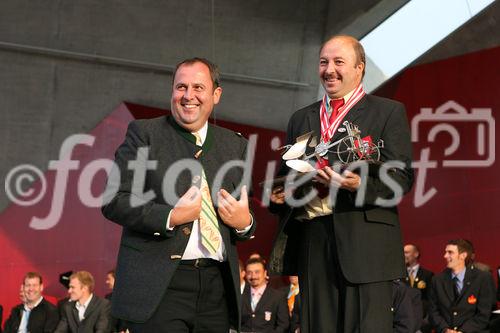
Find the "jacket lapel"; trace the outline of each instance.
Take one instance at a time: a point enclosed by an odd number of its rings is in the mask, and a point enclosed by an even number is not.
[[[242,307],[243,311],[245,308],[249,313],[253,312],[251,310],[251,293],[250,286],[247,282],[245,285],[244,291],[242,295]]]
[[[95,295],[93,295],[91,300],[89,304],[84,313],[84,317],[85,319],[89,317],[90,315],[95,309],[97,305],[97,301],[98,301]]]
[[[360,125],[356,123],[356,122],[362,113],[363,108],[364,110],[366,99],[366,95],[359,101],[353,106],[345,116],[342,121],[337,130],[335,133],[330,141],[333,142],[337,141],[346,136],[347,136],[347,132],[339,132],[338,129],[344,127],[343,122],[348,121],[354,124],[355,125]],[[362,135],[363,137],[363,132]]]
[[[319,102],[312,105],[307,114],[308,127],[308,131],[314,131],[314,135],[319,139],[321,132],[320,112],[321,102]]]
[[[266,303],[268,300],[270,296],[270,292],[269,291],[271,287],[268,285],[267,285],[262,296],[257,304],[255,311],[256,312],[262,308]]]
[[[74,321],[77,327],[78,325],[79,327],[80,322],[77,308],[76,307],[76,301],[70,303],[71,313]]]
[[[467,267],[466,270],[463,282],[463,286],[460,294],[458,298],[459,301],[467,292],[467,291],[470,287],[473,280],[475,276],[475,272],[474,267]]]

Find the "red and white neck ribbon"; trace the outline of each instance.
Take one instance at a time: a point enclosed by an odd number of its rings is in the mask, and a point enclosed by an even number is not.
[[[343,106],[339,108],[338,112],[338,116],[330,123],[329,118],[327,111],[327,98],[326,93],[323,98],[320,109],[321,129],[321,137],[324,143],[329,142],[338,128],[342,121],[345,116],[349,111],[365,94],[362,84],[360,83],[354,91],[348,100]]]

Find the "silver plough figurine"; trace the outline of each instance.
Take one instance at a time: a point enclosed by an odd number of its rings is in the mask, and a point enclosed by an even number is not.
[[[375,143],[368,141],[364,141],[361,136],[361,132],[357,126],[347,121],[343,122],[344,127],[339,130],[341,132],[347,132],[345,137],[332,143],[320,141],[318,144],[317,139],[313,136],[314,132],[307,133],[297,138],[295,144],[280,147],[285,150],[282,158],[287,161],[286,164],[293,169],[302,172],[314,171],[314,167],[308,162],[312,157],[316,157],[317,161],[321,158],[328,158],[327,153],[332,152],[336,153],[339,159],[342,163],[347,164],[360,160],[365,160],[368,162],[378,162],[380,159],[380,151],[384,146],[383,139]],[[314,152],[309,155],[305,154],[307,146],[314,148]]]

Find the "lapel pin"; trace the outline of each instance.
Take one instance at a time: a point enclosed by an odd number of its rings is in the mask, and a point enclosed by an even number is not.
[[[477,300],[477,299],[474,295],[470,295],[472,296],[469,296],[467,300],[469,304],[476,304]]]

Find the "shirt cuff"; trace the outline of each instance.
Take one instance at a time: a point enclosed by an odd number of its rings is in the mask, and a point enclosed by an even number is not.
[[[170,227],[170,222],[171,214],[173,210],[174,209],[170,210],[170,211],[167,218],[166,227],[166,231],[168,231],[166,232],[171,231],[175,229],[172,227]]]
[[[248,226],[241,230],[235,229],[236,233],[241,234],[239,235],[243,235],[245,234],[250,230],[253,225],[253,217],[250,213],[251,221],[251,222]]]

